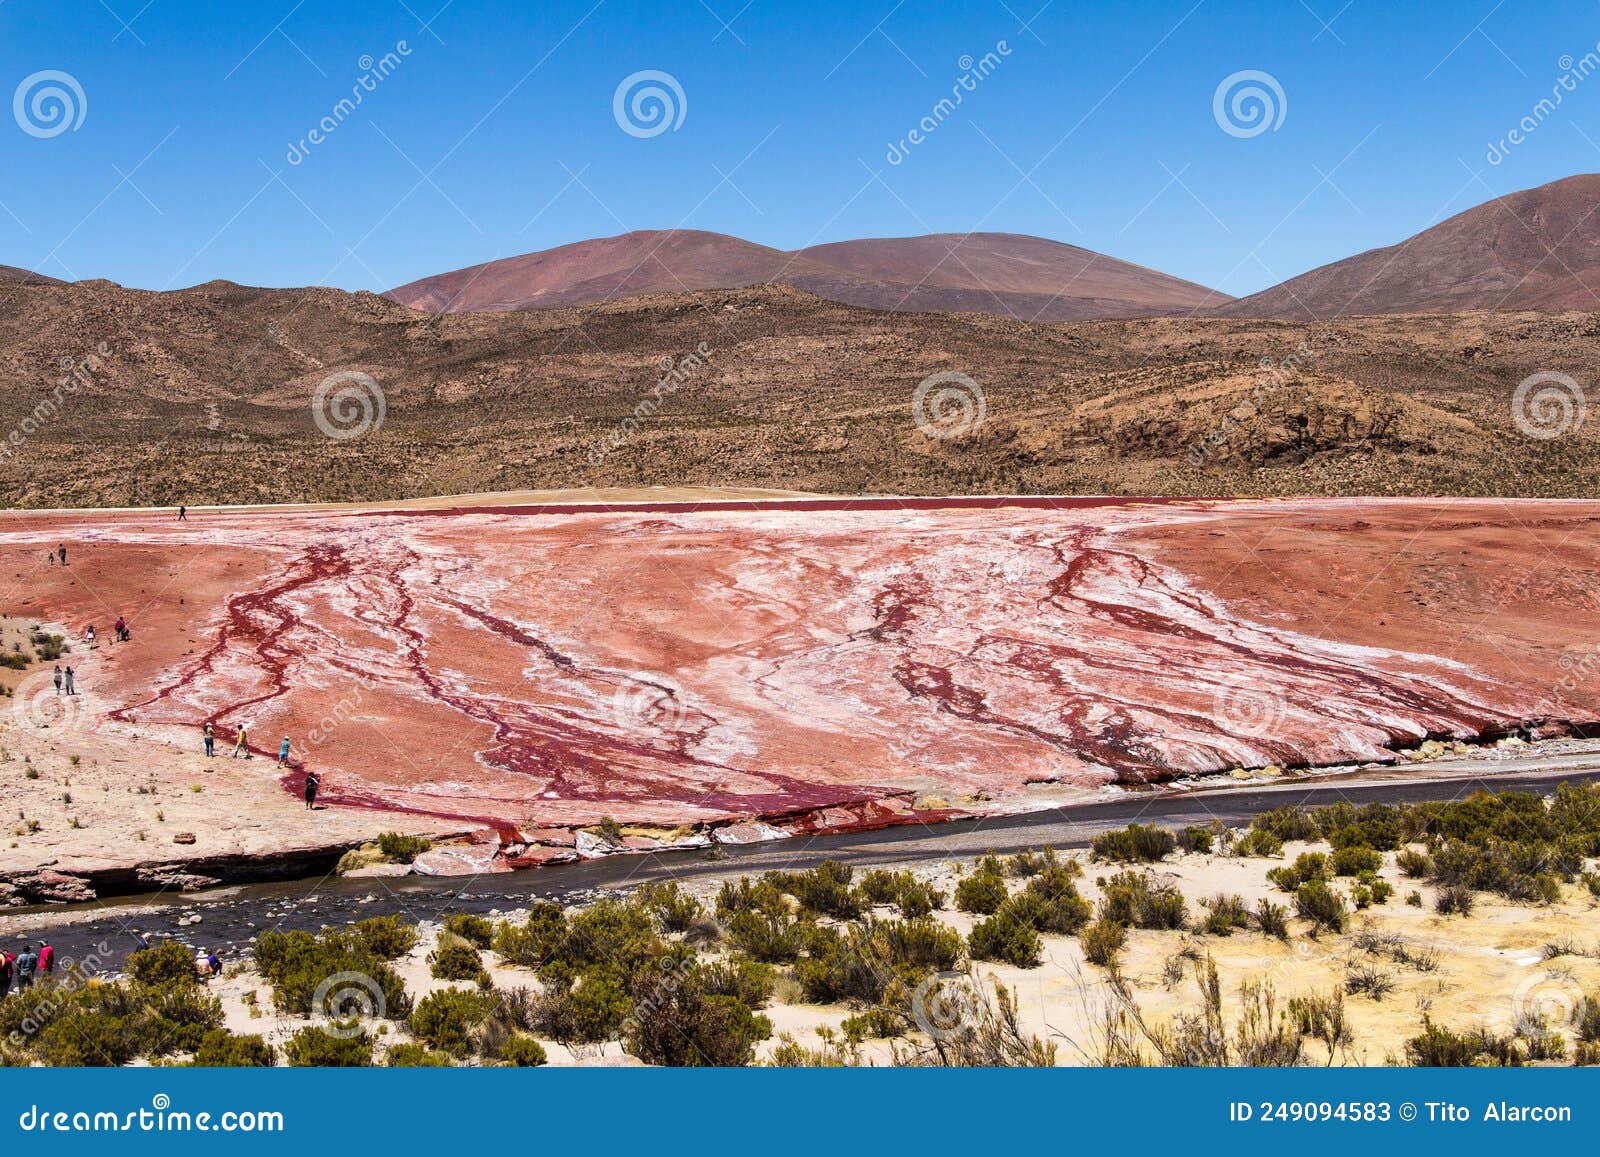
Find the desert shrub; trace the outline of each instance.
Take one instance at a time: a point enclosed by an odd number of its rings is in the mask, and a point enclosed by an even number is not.
[[[534,1002],[530,1014],[532,1027],[544,1035],[565,1045],[598,1043],[617,1038],[634,1006],[626,986],[627,981],[616,968],[597,966],[588,970],[571,985],[553,982]]]
[[[1171,884],[1156,885],[1148,875],[1131,870],[1120,872],[1103,883],[1099,914],[1101,919],[1145,929],[1174,930],[1183,928],[1186,923],[1186,903],[1180,891]]]
[[[408,1020],[408,1027],[416,1037],[431,1048],[455,1057],[463,1057],[472,1053],[474,1033],[494,1009],[493,997],[473,991],[450,988],[433,992],[418,1001]]]
[[[962,941],[959,933],[925,917],[906,921],[868,920],[841,930],[822,928],[814,929],[808,955],[795,965],[795,976],[808,1002],[825,1003],[852,1000],[875,1004],[892,983],[913,989],[929,972],[949,971],[961,957]]]
[[[1433,1023],[1429,1017],[1424,1016],[1423,1031],[1405,1042],[1405,1053],[1410,1064],[1416,1067],[1460,1067],[1485,1065],[1510,1067],[1521,1066],[1523,1058],[1521,1051],[1513,1038],[1494,1034],[1483,1028],[1467,1034],[1459,1034]]]
[[[1324,881],[1315,879],[1300,885],[1295,892],[1295,904],[1298,915],[1312,923],[1312,936],[1323,930],[1338,932],[1344,931],[1348,918],[1348,910],[1345,900]]]
[[[539,969],[541,977],[571,979],[593,967],[603,965],[613,967],[625,976],[644,968],[664,953],[665,946],[655,931],[655,921],[642,905],[606,897],[569,917],[565,921],[566,933],[554,946]]]
[[[458,913],[446,917],[443,926],[445,931],[471,944],[479,949],[489,949],[492,944],[495,931],[494,924],[486,918],[472,914]]]
[[[1348,968],[1345,975],[1344,990],[1348,995],[1366,995],[1378,1002],[1396,986],[1393,974],[1365,964],[1355,964]]]
[[[1299,855],[1292,865],[1286,865],[1267,871],[1267,878],[1283,891],[1292,893],[1305,883],[1316,880],[1325,881],[1330,878],[1331,870],[1328,857],[1322,853],[1308,852]]]
[[[377,842],[381,852],[388,861],[399,863],[411,863],[421,854],[432,849],[431,841],[424,837],[390,832],[386,832],[379,835]]]
[[[288,1065],[296,1067],[366,1067],[373,1063],[373,1042],[364,1029],[357,1028],[353,1021],[339,1023],[337,1034],[315,1026],[304,1028],[292,1036],[283,1046]]]
[[[1045,848],[1042,853],[1029,849],[1013,855],[1006,861],[1006,872],[1013,877],[1030,878],[1038,875],[1048,869],[1058,867],[1062,864],[1052,848]],[[1069,861],[1075,865],[1077,861]]]
[[[1264,934],[1286,942],[1289,938],[1288,915],[1286,907],[1264,898],[1259,901],[1254,917],[1258,930]]]
[[[144,1033],[148,1021],[138,1014],[110,1015],[74,1005],[60,1015],[50,1020],[34,1039],[34,1048],[40,1060],[50,1067],[121,1067],[131,1062],[145,1051]]]
[[[740,911],[757,911],[788,910],[788,905],[780,891],[770,879],[742,877],[737,880],[724,881],[715,900],[715,909],[718,916],[726,918]]]
[[[794,897],[805,910],[843,920],[853,920],[861,915],[861,901],[852,889],[853,870],[839,861],[827,860],[809,870],[798,872],[778,872],[766,874],[772,883],[782,891]]]
[[[1233,931],[1249,927],[1251,920],[1250,914],[1242,898],[1237,895],[1219,894],[1202,903],[1207,913],[1200,927],[1203,931],[1214,935],[1225,936],[1231,935]]]
[[[416,928],[395,915],[368,918],[357,922],[350,927],[350,933],[360,945],[379,959],[387,961],[398,959],[411,951],[417,943],[418,935]]]
[[[1252,820],[1251,827],[1253,831],[1265,832],[1279,841],[1280,847],[1283,842],[1316,840],[1322,838],[1322,830],[1312,815],[1302,808],[1290,805],[1257,814]]]
[[[1423,897],[1419,891],[1414,890],[1406,894],[1405,902],[1408,906],[1419,907],[1423,907]]]
[[[164,1056],[174,1052],[194,1052],[210,1032],[223,1028],[224,1014],[220,1000],[197,985],[170,985],[164,988],[149,989],[138,987],[130,995],[143,1004],[146,1018],[142,1035],[143,1051],[152,1056]]]
[[[698,900],[684,892],[676,882],[654,882],[642,886],[638,892],[638,900],[655,919],[660,930],[667,933],[680,933],[686,931],[698,919],[704,915],[704,909]]]
[[[1112,920],[1101,919],[1090,925],[1083,932],[1079,940],[1085,957],[1090,963],[1102,966],[1110,966],[1116,959],[1126,944],[1127,932],[1125,925]]]
[[[930,885],[920,881],[909,871],[872,870],[863,875],[857,889],[861,902],[867,906],[893,905],[899,907],[901,918],[910,919],[926,915],[943,907],[944,895]]]
[[[1237,840],[1234,846],[1237,853],[1242,856],[1269,858],[1281,855],[1284,841],[1270,831],[1253,828]]]
[[[1475,899],[1472,888],[1457,885],[1440,888],[1435,899],[1435,910],[1442,915],[1470,915],[1474,907]]]
[[[197,985],[199,981],[193,950],[174,940],[167,940],[154,947],[134,952],[128,957],[125,966],[128,974],[136,984],[152,988],[171,986],[189,987]]]
[[[969,934],[967,942],[969,954],[976,960],[1002,961],[1024,968],[1033,968],[1040,964],[1041,940],[1032,922],[1005,908],[994,915],[977,923]]]
[[[485,974],[480,955],[477,949],[468,943],[458,940],[441,945],[430,957],[430,971],[433,978],[451,981],[474,980]]]
[[[1346,1015],[1344,991],[1336,987],[1329,995],[1308,994],[1291,998],[1288,1005],[1289,1014],[1295,1021],[1299,1032],[1304,1036],[1321,1042],[1328,1050],[1329,1065],[1333,1063],[1336,1053],[1354,1043],[1354,1033]]]
[[[777,980],[777,972],[771,965],[752,960],[736,957],[722,962],[698,965],[697,976],[707,995],[737,997],[753,1010],[763,1009],[771,999]]]
[[[531,1037],[523,1036],[512,1036],[500,1046],[498,1059],[503,1063],[513,1067],[536,1067],[545,1065],[548,1060],[546,1051],[541,1043]]]
[[[324,1005],[350,996],[358,1007],[371,1007],[372,1014],[393,1019],[405,1018],[412,1005],[401,978],[358,937],[331,929],[316,937],[302,931],[261,933],[253,950],[261,972],[273,986],[275,1003],[283,1010],[308,1015],[315,1013],[340,1014],[351,1010],[338,1007],[314,1007],[319,990],[334,977],[342,977],[322,991]]]
[[[999,871],[988,871],[981,868],[958,881],[954,894],[954,902],[957,910],[980,915],[992,915],[1007,898],[1009,894],[1003,874]]]
[[[775,964],[794,962],[804,949],[813,926],[797,920],[785,910],[738,910],[727,918],[726,932],[732,944],[756,961]]]
[[[904,1036],[908,1028],[907,1018],[899,1013],[879,1006],[867,1009],[861,1013],[852,1015],[841,1021],[839,1026],[847,1041],[854,1044],[870,1039],[886,1039]]]
[[[429,1049],[422,1045],[414,1043],[402,1043],[391,1046],[387,1051],[385,1057],[385,1064],[389,1067],[419,1068],[426,1067],[450,1067],[454,1064],[449,1056]]]
[[[196,1049],[190,1065],[197,1067],[273,1067],[276,1057],[274,1049],[259,1035],[233,1035],[220,1028],[207,1032]]]
[[[1031,908],[1031,922],[1038,931],[1062,935],[1076,935],[1088,922],[1092,915],[1091,905],[1079,894],[1074,878],[1076,872],[1052,865],[1030,880],[1020,897],[1027,897],[1037,902]]]
[[[1364,909],[1374,904],[1384,904],[1394,895],[1393,886],[1370,871],[1364,871],[1358,875],[1357,880],[1351,890],[1351,900],[1356,909]]]
[[[1119,862],[1156,862],[1162,860],[1176,848],[1178,841],[1170,831],[1146,825],[1132,824],[1125,828],[1112,830],[1098,834],[1091,841],[1091,856],[1097,860]]]
[[[1190,825],[1181,829],[1177,837],[1178,846],[1185,852],[1198,853],[1210,853],[1215,845],[1215,831],[1209,826]]]
[[[1396,865],[1402,874],[1411,879],[1424,879],[1432,874],[1434,867],[1432,859],[1424,853],[1407,848],[1399,851],[1396,857]]]
[[[1366,872],[1376,873],[1383,865],[1383,855],[1373,848],[1365,845],[1349,845],[1337,849],[1332,855],[1332,869],[1335,876],[1354,877]]]
[[[564,910],[559,904],[542,901],[531,905],[527,918],[519,925],[508,921],[500,924],[496,929],[493,942],[494,951],[509,962],[520,966],[538,969],[562,950],[569,934],[568,924]]]
[[[771,1021],[750,1009],[739,997],[709,994],[695,970],[690,970],[679,984],[657,987],[647,1000],[639,990],[635,1014],[628,1020],[624,1046],[628,1052],[649,1064],[669,1066],[722,1067],[748,1065],[753,1058],[756,1043],[771,1035]]]

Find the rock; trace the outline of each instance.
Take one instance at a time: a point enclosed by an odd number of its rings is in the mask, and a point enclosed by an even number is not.
[[[384,878],[405,876],[411,874],[413,866],[399,863],[380,862],[358,867],[342,873],[345,878]]]
[[[437,847],[418,855],[410,868],[420,875],[439,876],[476,875],[510,870],[509,865],[499,857],[498,845],[470,844]]]
[[[192,845],[197,842],[197,838],[195,834],[191,832],[178,832],[173,835],[172,840],[175,844],[186,845]]]
[[[575,835],[575,848],[578,856],[590,858],[614,854],[624,850],[623,846],[612,843],[602,837],[586,831],[577,831]]]
[[[771,825],[758,821],[749,821],[729,825],[716,829],[712,833],[712,839],[720,844],[739,845],[756,843],[785,838],[786,833]]]
[[[65,873],[47,869],[13,876],[10,881],[18,893],[29,903],[72,902],[90,901],[96,898],[94,890],[84,878]]]

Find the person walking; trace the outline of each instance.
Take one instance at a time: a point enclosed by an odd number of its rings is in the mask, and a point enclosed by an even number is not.
[[[30,945],[25,945],[22,953],[15,958],[14,964],[16,988],[21,992],[31,988],[39,962],[39,958]]]
[[[280,744],[278,759],[278,766],[288,766],[291,746],[291,742],[289,736],[284,736]]]
[[[65,693],[69,696],[76,696],[75,683],[75,675],[74,670],[69,664],[64,671],[64,677]]]
[[[309,769],[306,774],[304,786],[304,796],[307,810],[313,810],[320,785],[320,780],[316,772]]]
[[[59,663],[55,665],[53,678],[54,680],[55,691],[57,695],[61,694],[63,686],[63,673],[61,665]]]
[[[178,512],[178,521],[186,521],[186,505],[180,505]]]
[[[47,940],[43,940],[38,953],[39,959],[39,972],[41,980],[48,979],[53,972],[55,957],[55,950]]]
[[[53,567],[57,562],[55,551],[51,550],[47,555],[48,565]]]
[[[215,751],[215,736],[212,722],[208,720],[204,725],[203,732],[203,738],[205,754],[208,757],[214,757]]]
[[[58,553],[60,565],[64,567],[68,564],[67,547],[63,544],[58,547]]]
[[[242,757],[248,759],[252,757],[248,749],[248,726],[242,722],[237,729],[235,746],[232,753],[231,758],[237,758]]]
[[[91,624],[86,627],[85,634],[86,642],[89,648],[94,649],[97,639],[96,630],[95,625]]]
[[[0,998],[7,997],[13,984],[15,955],[0,949]]]

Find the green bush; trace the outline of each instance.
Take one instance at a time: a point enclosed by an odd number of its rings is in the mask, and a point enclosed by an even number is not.
[[[287,1063],[295,1067],[366,1067],[372,1064],[373,1043],[364,1029],[357,1028],[353,1022],[343,1022],[338,1026],[339,1036],[320,1027],[307,1027],[294,1034],[284,1046]]]
[[[477,992],[453,988],[436,991],[418,1001],[407,1023],[413,1035],[431,1048],[454,1057],[465,1057],[473,1051],[474,1034],[494,1009],[493,998]]]
[[[272,1047],[259,1035],[234,1036],[221,1028],[206,1033],[195,1052],[191,1064],[195,1067],[271,1067],[275,1064],[276,1054]]]
[[[387,961],[398,959],[411,951],[417,943],[418,933],[414,926],[403,921],[397,916],[389,915],[370,918],[354,923],[350,930],[357,943],[379,959]]]
[[[501,1045],[498,1059],[503,1063],[513,1067],[534,1067],[546,1065],[548,1059],[546,1051],[540,1042],[528,1036],[513,1036]]]
[[[1458,1034],[1433,1023],[1429,1017],[1424,1016],[1423,1032],[1404,1043],[1408,1062],[1415,1067],[1521,1066],[1523,1057],[1513,1038],[1497,1036],[1484,1028],[1468,1034]]]
[[[378,838],[378,845],[381,852],[388,861],[399,863],[412,863],[419,855],[430,850],[432,846],[431,841],[424,837],[390,832],[384,832]]]
[[[1031,921],[1036,929],[1041,932],[1061,935],[1074,935],[1081,931],[1092,916],[1092,909],[1089,903],[1078,891],[1072,870],[1053,865],[1044,869],[1029,882],[1021,895],[1037,901]]]
[[[1024,968],[1035,968],[1040,964],[1041,944],[1040,938],[1032,923],[1005,909],[975,925],[968,937],[968,952],[976,960],[1002,961]]]
[[[221,1001],[197,985],[170,985],[164,988],[135,987],[129,995],[144,1006],[146,1019],[142,1036],[144,1051],[150,1056],[164,1056],[176,1052],[194,1052],[210,1032],[223,1027],[224,1017]]]
[[[853,869],[837,861],[827,860],[809,871],[768,873],[767,877],[776,887],[794,897],[804,910],[843,920],[853,920],[861,915],[861,901],[852,889]]]
[[[803,950],[812,925],[797,920],[786,911],[739,910],[727,918],[727,935],[731,943],[756,961],[775,964],[794,962]]]
[[[415,1043],[402,1043],[391,1046],[387,1051],[385,1061],[387,1067],[451,1067],[453,1063],[450,1057]]]
[[[1177,847],[1178,841],[1170,831],[1146,825],[1132,824],[1125,828],[1107,831],[1094,836],[1091,841],[1091,855],[1096,860],[1120,862],[1156,862],[1162,860]]]
[[[369,948],[365,937],[330,929],[315,937],[303,931],[261,933],[253,949],[260,971],[273,986],[275,1003],[283,1010],[303,1014],[345,1014],[359,1008],[390,1019],[403,1019],[411,1011],[411,1000],[399,975]],[[350,997],[355,1007],[315,1007],[320,990],[324,1005]]]
[[[682,933],[704,915],[704,909],[700,902],[684,892],[676,882],[653,882],[642,886],[638,892],[638,900],[655,919],[661,931],[668,933]]]
[[[1126,944],[1127,932],[1125,925],[1112,920],[1101,919],[1090,925],[1083,932],[1079,940],[1085,957],[1090,963],[1102,966],[1110,966],[1116,959]]]
[[[1335,876],[1352,877],[1365,873],[1375,873],[1380,870],[1383,864],[1383,855],[1373,848],[1365,845],[1349,845],[1337,849],[1332,855],[1332,869]]]
[[[1185,852],[1198,853],[1210,853],[1215,845],[1215,833],[1211,827],[1191,825],[1180,830],[1177,838],[1179,847]]]
[[[1270,831],[1259,829],[1252,829],[1236,842],[1235,849],[1241,856],[1271,858],[1281,855],[1284,841]]]
[[[430,971],[433,978],[451,981],[475,980],[485,974],[480,954],[471,944],[461,941],[453,941],[440,946],[430,957]]]
[[[772,1034],[771,1022],[745,1005],[738,997],[708,994],[691,972],[683,983],[658,989],[653,1000],[638,1000],[636,1014],[629,1019],[624,1045],[628,1052],[649,1064],[682,1067],[727,1067],[747,1065],[753,1060],[755,1045]]]
[[[1227,936],[1237,929],[1247,928],[1252,920],[1242,898],[1237,895],[1219,894],[1202,903],[1208,912],[1200,927],[1204,932],[1215,935]]]
[[[1314,879],[1300,885],[1294,894],[1297,914],[1311,922],[1313,936],[1324,929],[1335,932],[1344,932],[1348,919],[1348,910],[1345,900],[1322,880]]]
[[[1396,857],[1396,866],[1406,877],[1415,879],[1426,878],[1432,874],[1434,867],[1432,859],[1424,853],[1408,848],[1400,851]]]
[[[167,940],[151,948],[133,952],[126,960],[126,971],[136,984],[153,988],[171,986],[190,987],[200,984],[193,950],[174,940]]]
[[[508,962],[524,967],[539,969],[562,950],[569,933],[565,912],[559,904],[541,901],[533,904],[525,921],[521,924],[501,923],[496,929],[493,945],[494,950]]]
[[[1264,898],[1259,901],[1254,916],[1258,930],[1264,934],[1286,942],[1289,938],[1288,915],[1286,907]]]
[[[1435,898],[1435,910],[1442,915],[1470,915],[1474,906],[1475,898],[1472,890],[1464,886],[1452,885],[1440,889]]]
[[[725,961],[698,965],[697,975],[707,995],[737,997],[753,1010],[760,1010],[769,1003],[776,985],[777,972],[771,965],[739,957],[735,957]]]
[[[1177,930],[1186,926],[1186,902],[1180,891],[1171,884],[1156,885],[1147,874],[1129,870],[1120,872],[1103,883],[1099,914],[1101,919],[1139,928],[1163,930]]]
[[[493,923],[487,919],[477,915],[460,913],[447,916],[443,924],[443,930],[468,942],[478,949],[489,949],[492,945],[495,929]]]
[[[137,1014],[111,1015],[74,1005],[52,1020],[33,1038],[35,1051],[43,1063],[52,1067],[120,1067],[128,1064],[145,1051],[144,1033],[147,1027],[147,1019]]]
[[[1009,895],[1004,877],[1000,872],[980,870],[960,879],[955,889],[954,900],[956,908],[961,911],[981,915],[990,915],[996,912]]]
[[[1251,830],[1267,833],[1279,841],[1280,849],[1282,843],[1292,841],[1312,841],[1322,837],[1322,829],[1310,813],[1300,807],[1290,805],[1258,814],[1252,819]]]
[[[1286,892],[1294,892],[1303,884],[1313,881],[1327,881],[1331,875],[1331,867],[1327,855],[1315,852],[1307,852],[1299,855],[1293,864],[1272,869],[1267,872],[1267,879]]]

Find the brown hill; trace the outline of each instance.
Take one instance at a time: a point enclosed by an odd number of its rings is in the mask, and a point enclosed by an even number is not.
[[[8,505],[42,506],[382,499],[491,490],[701,484],[850,493],[1135,493],[1592,495],[1600,483],[1600,426],[1591,421],[1547,442],[1518,432],[1510,401],[1518,382],[1537,370],[1566,366],[1589,381],[1600,314],[1516,313],[1362,318],[1330,324],[1207,318],[1157,318],[1036,326],[979,314],[912,314],[862,310],[780,286],[633,298],[583,308],[428,316],[367,292],[250,289],[221,281],[164,294],[86,283],[7,287],[0,313],[0,494]],[[959,436],[936,440],[919,429],[913,399],[929,374],[968,373],[982,391],[985,421]],[[382,395],[382,418],[359,436],[334,437],[312,407],[319,384],[358,385],[365,374]]]
[[[1499,198],[1457,215],[1394,246],[1372,250],[1310,271],[1265,291],[1231,302],[1218,310],[1223,316],[1329,318],[1381,313],[1427,313],[1481,310],[1594,310],[1600,305],[1600,174],[1584,174]]]
[[[0,285],[25,284],[40,284],[59,285],[66,284],[58,279],[46,276],[23,268],[0,264]]]
[[[1078,247],[1034,237],[999,233],[949,234],[842,242],[786,252],[715,233],[687,230],[635,232],[495,261],[423,279],[391,290],[387,297],[428,312],[486,312],[585,304],[639,294],[743,287],[768,283],[790,285],[832,300],[878,309],[919,312],[981,311],[1033,322],[1194,311],[1229,299],[1204,287]]]

